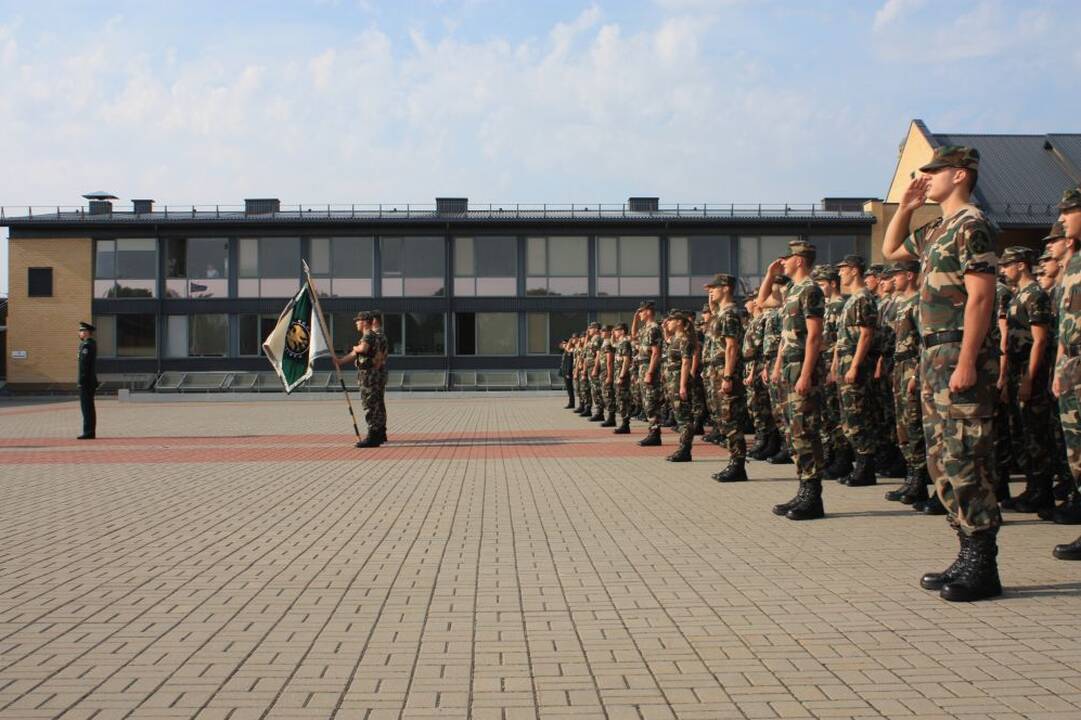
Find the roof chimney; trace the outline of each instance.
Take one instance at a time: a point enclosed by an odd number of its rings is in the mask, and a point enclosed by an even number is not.
[[[630,197],[628,200],[628,209],[633,212],[655,212],[659,211],[659,197]]]
[[[258,214],[267,214],[280,212],[280,200],[276,198],[249,198],[245,200],[245,214],[249,215]]]
[[[112,211],[112,200],[118,199],[116,196],[105,191],[95,191],[81,196],[88,200],[88,214],[93,215],[111,215]]]
[[[468,198],[460,198],[436,197],[436,210],[438,214],[464,214],[468,212]]]
[[[153,207],[154,199],[132,199],[133,207],[133,212],[136,214],[148,214],[153,212]]]

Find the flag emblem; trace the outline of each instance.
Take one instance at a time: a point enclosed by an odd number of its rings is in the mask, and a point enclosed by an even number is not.
[[[310,332],[303,320],[296,320],[291,323],[286,336],[286,351],[295,359],[306,359],[310,342]]]

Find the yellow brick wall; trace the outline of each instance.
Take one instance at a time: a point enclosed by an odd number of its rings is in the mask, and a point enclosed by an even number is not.
[[[16,238],[9,239],[9,304],[7,350],[8,383],[14,385],[22,383],[75,383],[77,379],[76,353],[79,341],[77,333],[79,320],[91,321],[92,295],[92,241],[88,238]],[[31,267],[53,267],[53,297],[27,297],[27,269]],[[26,359],[16,359],[11,356],[12,351],[26,351]]]
[[[871,250],[869,262],[874,263],[883,263],[882,248],[885,232],[897,209],[897,203],[885,203],[878,201],[871,201],[864,204],[864,211],[874,215],[876,221],[871,230]],[[938,204],[929,204],[922,207],[914,213],[910,226],[911,230],[917,228],[941,216],[941,212]]]
[[[911,122],[903,149],[886,195],[885,202],[890,203],[898,202],[911,181],[911,174],[931,160],[933,153],[933,148],[916,123]]]

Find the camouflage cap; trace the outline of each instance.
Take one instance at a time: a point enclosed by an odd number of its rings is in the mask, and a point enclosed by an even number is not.
[[[798,256],[803,257],[813,262],[816,257],[817,249],[815,245],[809,242],[802,240],[793,240],[788,242],[788,255],[785,257]]]
[[[611,332],[613,326],[606,324],[600,327],[601,332]]]
[[[593,329],[597,330],[601,329],[601,326],[599,322],[595,321],[588,323],[587,329]]]
[[[644,300],[638,305],[638,310],[655,310],[655,302],[651,300]]]
[[[1065,238],[1065,229],[1061,222],[1056,221],[1052,226],[1047,236],[1043,237],[1041,242],[1048,243],[1055,241],[1059,239]]]
[[[366,322],[371,320],[372,316],[369,311],[360,311],[354,316],[354,321],[364,321]]]
[[[667,312],[666,319],[685,321],[692,321],[693,314],[681,309],[673,308]]]
[[[940,147],[935,149],[931,161],[920,167],[920,172],[927,172],[947,167],[978,170],[980,157],[979,152],[975,148],[966,146],[949,145]]]
[[[1000,258],[1000,264],[1005,264],[1022,261],[1030,265],[1034,264],[1035,254],[1033,249],[1023,246],[1011,246],[1004,250]]]
[[[704,285],[705,288],[716,287],[734,287],[736,282],[735,277],[729,274],[721,273],[716,273],[711,281]]]
[[[1037,260],[1038,263],[1055,260],[1055,259],[1051,254],[1049,249],[1045,247],[1039,256]]]
[[[618,323],[614,326],[615,331],[616,330],[621,330],[625,332],[629,331],[628,330],[628,327],[626,323],[622,322]]]
[[[866,275],[871,276],[877,276],[882,275],[885,268],[884,264],[876,263],[868,265],[866,271]]]
[[[845,256],[841,261],[837,263],[837,267],[853,267],[858,269],[862,273],[867,269],[866,260],[860,255],[851,254]]]
[[[1057,206],[1059,210],[1068,210],[1081,209],[1081,187],[1065,190],[1061,199]]]
[[[815,281],[835,281],[839,280],[839,275],[836,269],[831,265],[818,265],[812,271],[812,279]]]
[[[893,263],[890,267],[892,273],[901,273],[905,272],[918,273],[920,272],[920,262],[917,260],[903,260]]]
[[[775,276],[773,281],[774,285],[788,286],[792,282],[790,277],[784,274],[779,274]]]
[[[372,320],[382,322],[383,318],[383,312],[378,309],[373,309],[369,311]]]

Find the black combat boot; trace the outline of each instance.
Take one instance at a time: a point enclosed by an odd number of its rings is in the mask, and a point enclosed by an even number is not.
[[[1056,545],[1053,551],[1053,556],[1058,559],[1063,560],[1077,561],[1081,560],[1081,535],[1071,543]]]
[[[853,468],[852,463],[852,449],[846,444],[836,450],[833,464],[827,467],[824,472],[825,477],[829,479],[841,480],[851,473]]]
[[[638,442],[639,446],[647,447],[652,446],[661,446],[661,436],[659,427],[650,427],[648,431],[647,436]]]
[[[719,444],[723,436],[722,436],[719,427],[714,426],[710,433],[703,436],[703,441],[708,442],[714,444]]]
[[[1014,504],[1014,510],[1021,513],[1037,513],[1043,510],[1054,510],[1054,498],[1052,490],[1052,480],[1050,476],[1045,477],[1035,477],[1030,480],[1032,491],[1027,497],[1017,499]]]
[[[923,575],[920,581],[921,587],[926,590],[940,590],[948,583],[953,581],[958,575],[961,568],[967,561],[970,545],[970,537],[962,532],[956,524],[950,521],[958,537],[959,545],[958,556],[951,565],[941,572],[930,572]]]
[[[800,481],[796,494],[793,498],[786,502],[778,504],[773,506],[772,511],[775,515],[781,516],[785,516],[789,510],[806,500],[809,490],[805,481]]]
[[[767,440],[766,433],[761,431],[755,433],[755,441],[752,446],[748,450],[748,456],[753,458],[766,447]]]
[[[907,464],[902,453],[897,445],[890,445],[887,455],[889,458],[889,464],[882,475],[889,478],[907,478],[908,470]]]
[[[606,419],[601,425],[601,427],[616,427],[615,411],[609,411]]]
[[[1073,482],[1069,475],[1062,475],[1060,474],[1053,488],[1053,494],[1056,501],[1063,501],[1067,499],[1073,489]]]
[[[913,504],[913,508],[926,515],[930,515],[935,516],[948,514],[938,495],[936,490],[936,492],[929,492],[929,496],[926,502]]]
[[[740,459],[730,458],[728,465],[720,471],[711,475],[711,478],[718,482],[728,483],[729,482],[739,482],[748,480],[745,469],[745,460],[741,458]]]
[[[588,419],[592,422],[604,422],[605,418],[605,412],[603,406],[598,405],[593,415]]]
[[[1036,491],[1035,478],[1026,476],[1026,480],[1025,487],[1022,492],[1003,503],[1002,508],[1010,510],[1016,510],[1018,503],[1023,503],[1027,502],[1029,497]],[[1009,472],[1008,467],[1000,467],[999,472],[1009,477]]]
[[[816,478],[806,481],[806,489],[804,498],[786,512],[785,517],[795,521],[816,519],[824,517],[824,509],[822,499],[822,480]]]
[[[613,429],[613,434],[630,434],[630,420],[628,417],[624,416],[621,424],[614,430]]]
[[[681,442],[676,452],[673,453],[666,457],[666,461],[673,462],[692,462],[691,445]]]
[[[926,502],[929,498],[928,492],[929,476],[927,469],[925,467],[914,474],[914,480],[910,488],[899,498],[899,502],[905,505],[913,505],[916,503]]]
[[[355,444],[355,447],[360,448],[371,448],[378,447],[380,444],[377,434],[369,432],[366,437]]]
[[[894,502],[899,502],[901,498],[912,489],[917,481],[915,472],[910,469],[906,475],[904,480],[899,487],[893,490],[886,492],[884,497],[887,501]]]
[[[782,444],[778,452],[766,459],[769,464],[778,465],[784,465],[793,464],[790,448],[787,443]]]
[[[1075,488],[1059,506],[1055,508],[1051,515],[1051,519],[1055,524],[1072,525],[1081,524],[1081,494]]]
[[[701,436],[705,435],[705,430],[704,425],[703,418],[699,418],[694,425],[694,429],[693,434],[696,436]]]
[[[969,552],[953,578],[941,587],[940,596],[947,601],[956,602],[970,602],[995,597],[1003,594],[997,566],[997,527],[973,533],[969,540]]]
[[[576,413],[584,417],[592,416],[592,406],[587,404],[582,406]]]
[[[865,455],[858,455],[852,471],[849,475],[842,479],[841,483],[851,487],[858,487],[871,486],[877,484],[877,479],[875,473],[874,456],[870,454]]]
[[[567,405],[564,406],[564,409],[572,409],[576,407],[574,401],[570,400]]]
[[[379,445],[381,445],[388,442],[386,431],[387,430],[383,429],[378,432],[376,439]]]

